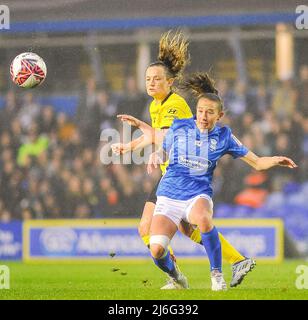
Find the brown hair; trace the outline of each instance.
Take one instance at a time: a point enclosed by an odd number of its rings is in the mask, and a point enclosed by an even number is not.
[[[166,70],[167,74],[167,78],[180,78],[185,67],[189,61],[189,56],[187,48],[189,43],[181,31],[177,31],[174,35],[171,35],[172,31],[170,30],[162,35],[159,44],[159,49],[158,60],[150,64],[149,67],[154,66],[163,66]]]
[[[221,111],[224,109],[223,102],[218,94],[218,91],[215,86],[214,80],[210,78],[210,77],[207,73],[203,72],[203,73],[200,72],[189,75],[187,78],[185,78],[181,84],[180,88],[187,91],[189,90],[193,95],[198,100],[202,98],[206,98],[212,101],[217,102],[220,110]]]

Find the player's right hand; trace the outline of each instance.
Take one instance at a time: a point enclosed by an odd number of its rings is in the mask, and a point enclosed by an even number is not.
[[[157,151],[155,152],[154,152],[150,155],[149,160],[147,166],[147,173],[150,175],[153,171],[155,167],[155,169],[161,164],[163,164],[163,161],[161,157]]]
[[[121,143],[116,143],[111,145],[112,152],[117,155],[119,155],[124,154],[129,151],[129,150],[125,144]]]
[[[117,115],[117,119],[118,117],[122,122],[126,122],[127,123],[131,126],[139,127],[141,122],[141,121],[134,117],[130,115],[124,114],[119,114],[121,115]]]

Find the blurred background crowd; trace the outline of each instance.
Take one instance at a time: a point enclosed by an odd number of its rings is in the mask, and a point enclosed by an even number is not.
[[[150,177],[146,173],[145,165],[102,164],[100,160],[100,132],[107,128],[116,128],[121,131],[120,123],[116,118],[117,114],[125,112],[150,122],[148,108],[150,100],[143,92],[138,91],[134,77],[130,76],[126,80],[126,92],[120,95],[97,85],[94,78],[89,78],[84,89],[80,92],[79,103],[76,112],[72,117],[62,112],[56,112],[52,106],[39,104],[34,97],[32,91],[19,95],[12,90],[7,92],[4,106],[0,111],[0,148],[1,160],[0,197],[1,219],[58,218],[98,218],[110,216],[140,216],[147,195],[154,186],[159,177],[159,172]],[[308,108],[308,66],[302,65],[297,77],[293,80],[281,81],[270,87],[266,87],[261,83],[253,86],[217,79],[216,84],[225,104],[226,114],[222,122],[232,127],[234,134],[250,149],[261,156],[282,155],[290,157],[300,166],[297,170],[278,168],[266,172],[256,172],[240,161],[235,161],[228,155],[221,160],[215,173],[214,186],[216,203],[235,203],[255,208],[262,207],[269,193],[283,190],[286,184],[304,183],[308,178]]]

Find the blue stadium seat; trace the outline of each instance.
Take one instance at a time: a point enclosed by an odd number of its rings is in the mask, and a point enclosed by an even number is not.
[[[247,206],[241,205],[237,205],[235,208],[235,213],[237,217],[243,217],[247,218],[251,217],[251,216],[255,210],[254,208]]]
[[[300,192],[301,188],[301,185],[295,182],[290,182],[286,183],[283,187],[283,192],[287,195],[289,195],[293,193],[297,193]]]
[[[214,206],[214,216],[218,218],[232,218],[234,215],[234,206],[229,204],[222,203]]]
[[[281,192],[275,192],[271,194],[267,197],[265,204],[263,205],[268,208],[276,208],[285,203],[285,195]]]

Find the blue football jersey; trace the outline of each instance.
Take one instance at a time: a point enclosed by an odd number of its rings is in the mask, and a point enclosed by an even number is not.
[[[201,133],[197,126],[194,117],[187,119],[175,119],[172,125],[169,129],[163,141],[163,149],[169,156],[169,164],[166,172],[159,184],[156,194],[158,196],[165,196],[172,199],[183,200],[187,200],[200,194],[206,194],[212,197],[212,183],[213,173],[216,167],[217,162],[224,154],[230,154],[235,158],[245,156],[249,151],[237,138],[233,136],[231,129],[227,126],[222,126],[216,125],[212,130]]]

